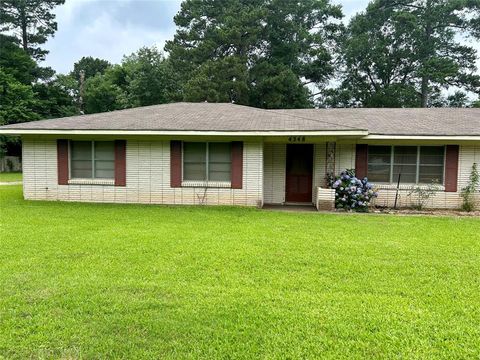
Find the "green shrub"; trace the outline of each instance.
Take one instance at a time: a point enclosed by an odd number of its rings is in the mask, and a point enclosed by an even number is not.
[[[480,177],[477,166],[477,163],[473,163],[471,172],[469,182],[466,187],[462,188],[461,195],[463,199],[462,210],[469,212],[475,210],[475,200],[474,195],[477,191],[477,189],[480,183]]]
[[[412,207],[417,210],[423,210],[427,204],[429,199],[439,191],[438,181],[433,181],[427,185],[417,186],[410,191],[408,196],[416,195],[416,204]]]

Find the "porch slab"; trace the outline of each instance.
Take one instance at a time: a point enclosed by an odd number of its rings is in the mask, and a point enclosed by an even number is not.
[[[262,209],[267,210],[279,211],[290,212],[315,212],[317,211],[313,204],[311,205],[306,204],[304,205],[269,205],[267,204],[262,207]]]

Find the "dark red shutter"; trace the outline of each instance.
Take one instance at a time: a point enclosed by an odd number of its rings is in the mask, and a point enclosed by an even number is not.
[[[243,142],[232,142],[231,151],[231,159],[232,163],[231,172],[231,188],[236,189],[242,189],[243,183]]]
[[[58,181],[58,185],[68,185],[69,175],[69,162],[68,157],[69,147],[68,140],[62,139],[57,139],[57,165]]]
[[[459,145],[447,145],[446,149],[445,170],[445,192],[457,192],[458,167],[459,153]]]
[[[126,140],[115,140],[114,145],[115,143],[115,186],[126,186]]]
[[[171,161],[170,167],[171,187],[181,187],[182,177],[182,141],[170,141],[170,163]]]
[[[356,151],[355,172],[357,177],[359,178],[363,178],[367,176],[368,170],[368,145],[362,144],[357,144],[356,147]],[[340,169],[343,170],[345,169]]]

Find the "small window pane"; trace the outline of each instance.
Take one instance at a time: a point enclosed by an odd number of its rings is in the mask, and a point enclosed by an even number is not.
[[[368,177],[369,181],[374,182],[382,182],[386,183],[390,182],[390,172],[391,168],[390,165],[369,165],[368,170]]]
[[[92,178],[92,143],[89,141],[71,141],[71,174],[72,178]]]
[[[421,183],[428,183],[437,182],[438,184],[442,184],[443,182],[443,166],[421,166],[420,168],[419,181]]]
[[[231,143],[209,143],[209,175],[208,177],[209,181],[231,181]]]
[[[206,179],[206,164],[204,163],[185,163],[184,166],[184,180],[197,181],[205,181]]]
[[[368,150],[368,160],[369,164],[374,164],[378,165],[383,164],[383,165],[390,164],[391,158],[391,147],[387,146],[370,146]]]
[[[417,147],[407,146],[395,146],[394,149],[394,164],[402,165],[403,164],[416,165],[417,161]]]
[[[98,160],[114,160],[114,142],[105,141],[101,141],[97,142],[97,140],[94,145],[95,145],[95,159]]]
[[[443,183],[444,161],[444,146],[426,146],[420,148],[420,166],[419,183],[427,183],[438,182],[439,184]]]
[[[108,161],[96,160],[95,163],[95,178],[106,179],[114,179],[115,175],[114,170],[114,161]]]
[[[71,144],[71,149],[72,153],[71,155],[73,160],[90,160],[91,162],[92,156],[91,152],[92,150],[92,143],[89,141],[72,141]]]
[[[229,143],[209,143],[209,161],[212,162],[225,162],[230,163],[231,159],[231,144]]]
[[[368,151],[368,177],[371,182],[390,182],[390,174],[391,168],[390,164],[391,160],[391,146],[369,146]]]
[[[438,165],[443,166],[444,160],[444,147],[421,147],[420,152],[420,165]]]
[[[212,181],[231,181],[231,164],[229,163],[210,163],[209,166],[209,180]]]
[[[393,181],[397,183],[399,174],[401,174],[400,182],[403,183],[416,183],[416,165],[394,165],[393,174]]]
[[[95,170],[94,174],[95,178],[104,179],[114,179],[115,176],[114,171],[114,159],[115,155],[114,150],[114,142],[103,141],[99,141],[94,143],[95,151]]]
[[[185,142],[183,145],[183,160],[184,164],[183,173],[184,171],[183,178],[184,180],[197,181],[206,181],[206,143],[201,143]]]
[[[397,182],[400,175],[400,183],[416,183],[417,178],[416,174],[417,170],[417,156],[418,148],[415,146],[394,146],[394,155],[393,178],[393,182]]]

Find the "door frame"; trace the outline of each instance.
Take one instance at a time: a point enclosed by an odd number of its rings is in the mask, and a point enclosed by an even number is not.
[[[285,204],[291,203],[292,204],[298,203],[304,204],[309,203],[309,204],[313,203],[313,188],[314,170],[315,148],[314,144],[286,144],[285,167]],[[298,147],[302,146],[311,148],[311,162],[310,166],[309,187],[309,193],[310,197],[309,197],[308,201],[299,201],[293,199],[289,200],[288,188],[289,182],[288,169],[289,171],[289,153],[292,153],[288,150],[298,146]]]

